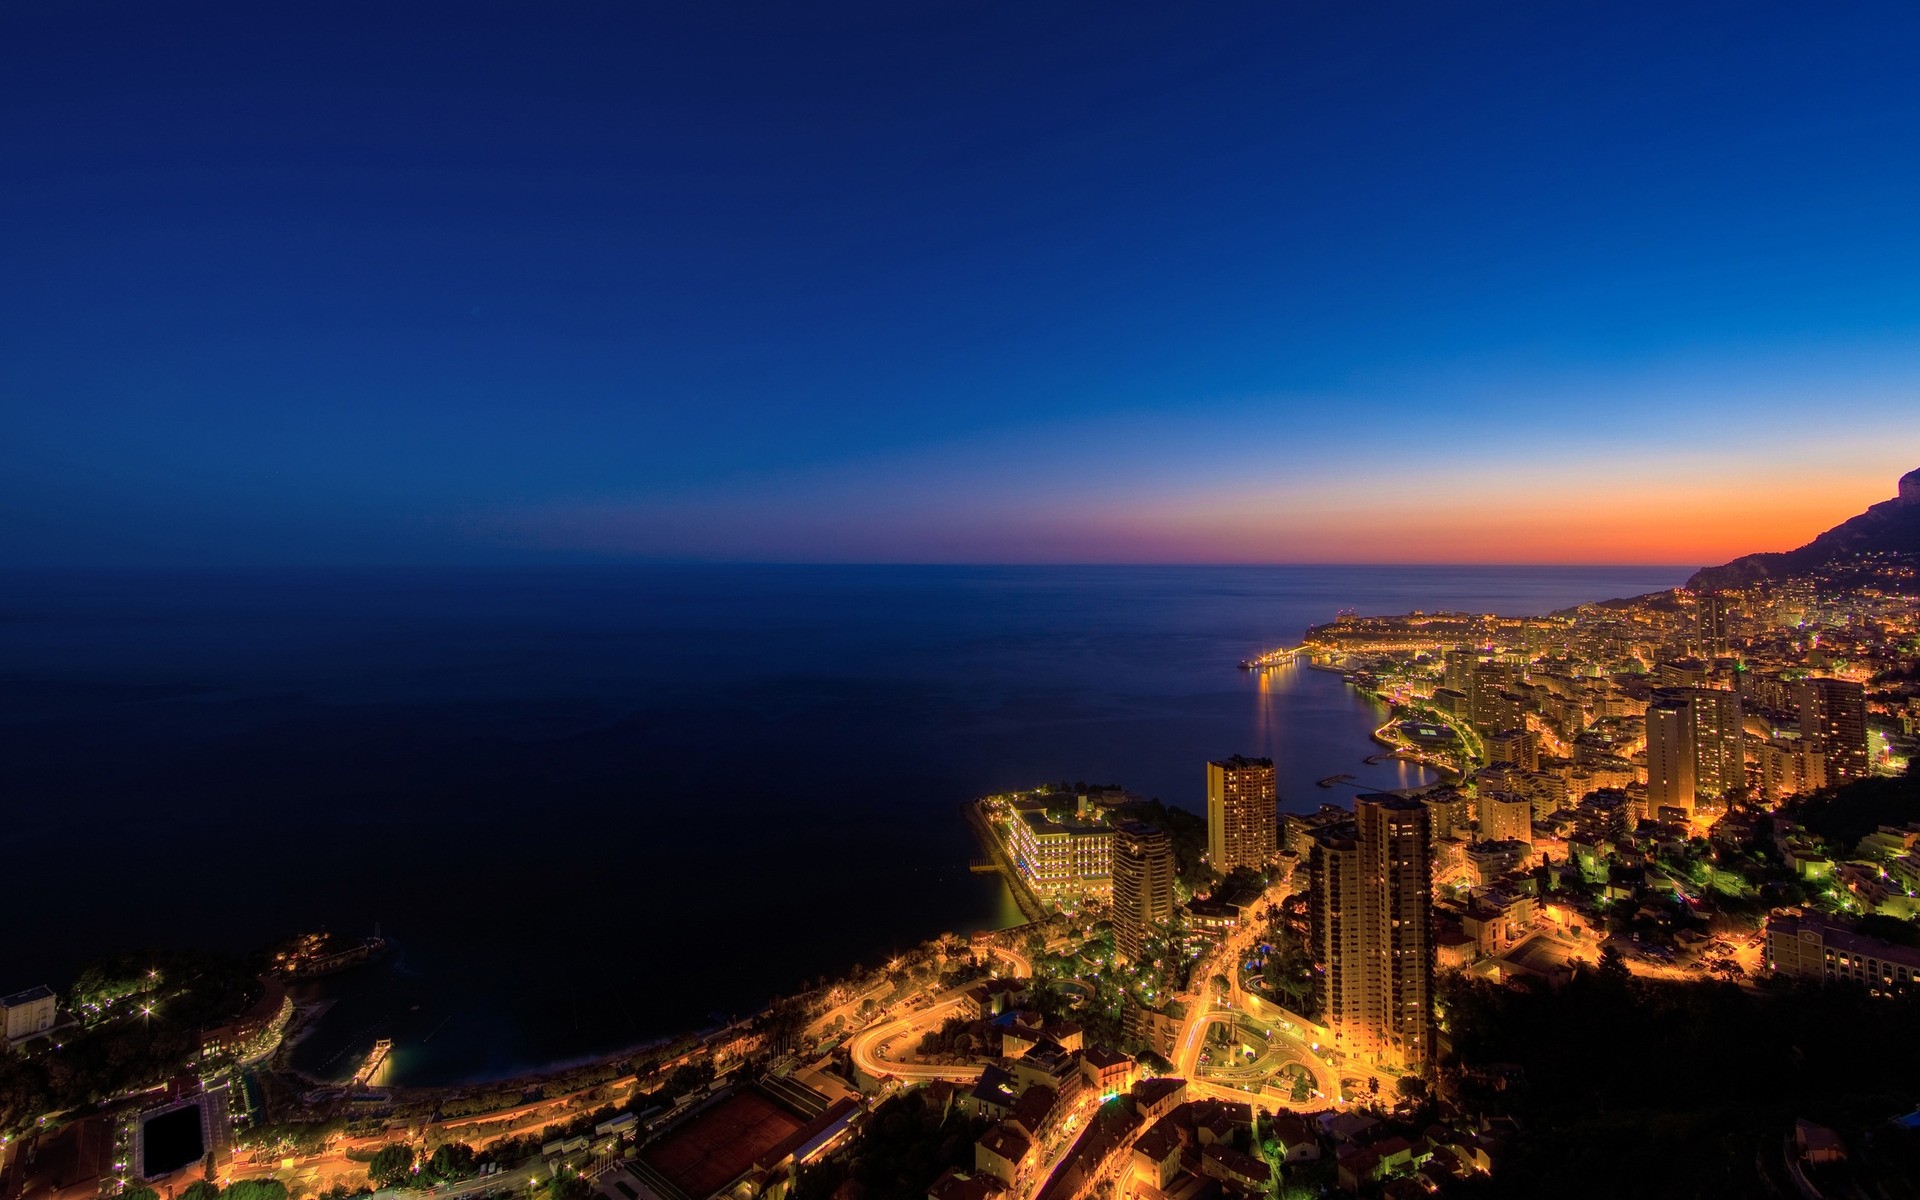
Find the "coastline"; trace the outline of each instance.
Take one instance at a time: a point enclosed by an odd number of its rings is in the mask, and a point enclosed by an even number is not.
[[[1300,662],[1314,671],[1276,671],[1267,689],[1225,666],[1244,657],[1249,631],[1266,627],[1302,629],[1329,589],[1361,605],[1392,612],[1419,602],[1427,584],[1394,573],[1391,584],[1407,595],[1384,589],[1369,573],[1327,576],[1323,571],[1184,571],[1173,578],[1181,591],[1224,589],[1245,612],[1228,610],[1195,627],[1198,643],[1142,635],[1141,605],[1151,606],[1168,586],[1162,572],[1140,582],[1136,597],[1124,572],[1089,581],[1037,571],[1032,581],[1046,604],[1043,619],[982,651],[975,638],[927,643],[916,623],[915,657],[884,660],[910,667],[914,678],[953,680],[956,664],[979,664],[979,680],[968,677],[935,695],[936,703],[901,727],[910,735],[951,734],[956,719],[967,720],[968,739],[910,742],[916,747],[955,745],[914,768],[911,784],[952,782],[966,773],[980,779],[983,762],[1007,779],[982,778],[987,787],[954,788],[945,803],[1030,781],[1057,780],[1085,766],[1086,774],[1112,779],[1196,813],[1197,757],[1241,749],[1270,754],[1283,764],[1282,794],[1288,811],[1309,810],[1324,798],[1343,800],[1353,788],[1329,795],[1315,787],[1316,778],[1351,770],[1361,777],[1360,791],[1424,786],[1432,773],[1402,761],[1362,770],[1351,763],[1386,748],[1371,737],[1383,718],[1373,700],[1341,682],[1339,669]],[[300,1049],[288,1057],[319,1077],[332,1071],[313,1068],[360,1028],[382,1018],[369,1004],[391,1004],[402,1094],[442,1095],[482,1093],[524,1083],[559,1087],[566,1077],[635,1059],[657,1059],[668,1044],[693,1045],[710,1023],[700,1018],[709,1005],[680,1004],[678,1019],[656,1020],[640,1006],[603,1005],[585,1015],[600,1024],[579,1036],[544,1036],[532,1024],[523,1038],[515,1025],[498,1028],[490,1057],[482,1023],[471,1018],[438,1034],[446,1011],[463,1003],[458,988],[475,983],[467,964],[487,958],[455,957],[463,942],[435,931],[417,934],[434,952],[387,995],[347,997],[313,1029],[310,1017],[289,1033]],[[874,903],[868,913],[849,913],[849,921],[899,929],[880,938],[904,944],[915,930],[969,929],[983,921],[990,927],[1020,920],[1012,909],[1032,910],[1017,888],[1006,891],[1005,873],[954,880],[967,866],[966,851],[980,838],[973,827],[964,843],[950,826],[918,847],[899,840],[906,819],[926,824],[925,812],[942,802],[935,794],[930,805],[872,804],[857,816],[873,834],[873,843],[907,851],[886,859],[885,893],[900,900]],[[1465,577],[1472,591],[1462,603],[1477,612],[1503,602],[1518,604],[1516,611],[1553,611],[1575,599],[1573,592],[1600,595],[1639,593],[1643,588],[1598,581],[1533,580],[1528,572],[1492,572],[1483,584],[1477,571]],[[805,990],[780,981],[838,974],[834,967],[874,961],[863,946],[847,947],[844,940],[811,946],[804,962],[784,962],[762,1001],[777,991]],[[1043,689],[1006,693],[1005,679],[1032,679],[1032,652],[1061,645],[1068,631],[1084,633],[1090,619],[1094,629],[1093,651],[1044,661],[1051,681]],[[334,923],[356,926],[381,921],[401,930],[416,929],[419,916],[383,896],[362,900],[332,916]],[[831,803],[833,794],[808,790],[846,764],[824,757],[800,760],[804,772],[782,786],[797,801]],[[929,616],[951,615],[948,605],[978,599],[970,593],[950,597],[951,581],[909,577],[889,587],[911,583],[925,591],[924,610]],[[875,720],[875,732],[894,732],[899,680],[890,680],[861,718]],[[1194,621],[1188,611],[1170,607],[1147,632],[1187,629]],[[622,737],[617,748],[628,762],[654,751],[652,742]],[[484,1015],[494,1021],[519,1016],[519,995],[492,1005]],[[749,995],[728,1006],[734,1012],[766,1011]],[[868,793],[898,791],[897,780],[880,779],[865,786]],[[249,915],[273,936],[275,915],[264,910]],[[831,595],[866,595],[865,584],[856,580]],[[1100,619],[1114,610],[1131,614],[1123,628]],[[1539,600],[1513,600],[1517,589],[1536,588]],[[405,1033],[408,1010],[419,1013],[417,1034]],[[420,1047],[413,1038],[430,1030],[439,1036]],[[563,924],[557,929],[567,944],[579,941]],[[1454,579],[1437,579],[1439,588],[1464,586]],[[1298,578],[1312,578],[1315,588],[1296,588]],[[466,1039],[459,1051],[445,1050],[458,1036]],[[847,688],[865,687],[857,670]],[[1284,778],[1286,763],[1295,764],[1295,780]],[[384,765],[355,760],[349,769]],[[703,674],[713,663],[712,656],[699,660]],[[673,799],[669,788],[660,793],[661,804]],[[835,713],[846,695],[834,692]],[[484,847],[479,866],[492,865]],[[234,937],[253,937],[251,925]],[[393,736],[410,732],[400,722]],[[842,860],[858,870],[858,857]],[[474,919],[491,921],[490,909]]]
[[[575,1074],[601,1072],[627,1066],[686,1042],[691,1044],[685,1050],[669,1055],[669,1061],[679,1061],[702,1046],[768,1018],[777,1006],[796,996],[774,996],[761,1008],[725,1025],[659,1036],[640,1043],[601,1054],[553,1062],[505,1076],[474,1079],[445,1085],[396,1086],[387,1090],[415,1099],[454,1096],[473,1091],[550,1086]],[[1025,921],[1043,921],[1050,915],[1008,859],[1004,845],[988,825],[979,808],[979,797],[960,803],[971,835],[986,851]],[[1343,690],[1359,695],[1396,716],[1401,710],[1391,700],[1343,679]],[[1365,741],[1352,747],[1356,760],[1365,764],[1369,759],[1362,748],[1375,744],[1396,750],[1392,743],[1380,738],[1378,726],[1370,726]],[[1409,766],[1433,772],[1444,782],[1451,772],[1430,762],[1395,754],[1390,757]],[[1345,677],[1343,668],[1302,659],[1303,665],[1322,673]],[[951,930],[929,936],[938,938]],[[651,1072],[639,1071],[642,1078]]]
[[[990,823],[981,811],[979,799],[964,802],[962,807],[969,825],[978,840],[985,848],[1023,916],[1030,922],[1044,921],[1048,915],[1045,909],[1012,862],[1000,838],[994,834]]]

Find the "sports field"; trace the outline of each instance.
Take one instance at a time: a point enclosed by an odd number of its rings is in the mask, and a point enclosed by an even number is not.
[[[642,1152],[640,1158],[692,1200],[705,1200],[746,1171],[757,1159],[801,1127],[802,1119],[752,1088],[743,1088],[709,1111],[699,1115]]]

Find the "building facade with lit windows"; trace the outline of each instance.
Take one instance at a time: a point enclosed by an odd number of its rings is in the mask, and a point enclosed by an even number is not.
[[[1321,833],[1311,857],[1311,946],[1320,969],[1316,976],[1321,1018],[1330,1028],[1336,1048],[1400,1069],[1419,1072],[1432,1062],[1434,1033],[1433,996],[1435,945],[1433,940],[1429,814],[1420,801],[1393,795],[1363,795],[1356,799],[1353,823]]]
[[[1818,748],[1824,759],[1826,784],[1836,786],[1866,778],[1870,772],[1867,733],[1865,692],[1862,683],[1825,677],[1801,680],[1795,688],[1802,738]]]
[[[0,1013],[4,1013],[5,1038],[9,1044],[17,1044],[45,1033],[53,1028],[56,1022],[58,1003],[55,993],[43,984],[0,999]]]
[[[1720,593],[1707,593],[1699,598],[1696,619],[1700,653],[1710,658],[1725,658],[1731,653],[1731,616],[1727,597]]]
[[[1207,764],[1208,857],[1211,866],[1224,875],[1239,866],[1261,868],[1278,850],[1277,775],[1271,758],[1251,759],[1239,755]]]
[[[1694,737],[1694,772],[1696,795],[1719,799],[1746,788],[1746,777],[1742,703],[1737,691],[1716,688],[1693,688],[1687,694],[1693,709]]]
[[[1898,944],[1858,933],[1846,923],[1809,916],[1773,916],[1767,922],[1767,963],[1775,972],[1786,975],[1853,981],[1876,995],[1900,995],[1910,993],[1920,979],[1920,948]]]
[[[1692,704],[1683,698],[1663,697],[1648,705],[1645,718],[1647,767],[1647,805],[1650,815],[1660,820],[1667,812],[1677,812],[1690,819],[1696,806],[1696,783],[1694,773],[1694,714]]]
[[[1087,903],[1106,904],[1112,899],[1113,830],[1107,827],[1055,821],[1040,811],[1020,811],[1010,822],[1009,846],[1015,865],[1029,886],[1042,901],[1065,906]]]
[[[1174,900],[1175,856],[1168,832],[1140,822],[1129,822],[1118,827],[1113,838],[1112,870],[1113,918],[1116,948],[1128,960],[1139,961],[1148,938],[1171,919]]]
[[[1486,841],[1517,841],[1530,843],[1533,835],[1533,804],[1528,797],[1502,791],[1485,791],[1478,799],[1480,838]]]

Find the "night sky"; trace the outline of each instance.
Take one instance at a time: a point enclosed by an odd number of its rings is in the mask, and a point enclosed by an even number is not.
[[[1890,493],[1920,454],[1920,9],[1911,4],[1047,4],[204,2],[10,0],[0,7],[0,566],[554,562],[605,558],[782,561],[1709,561],[1793,544]]]

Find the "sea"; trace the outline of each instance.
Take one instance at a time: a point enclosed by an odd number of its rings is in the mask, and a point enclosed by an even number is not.
[[[327,1010],[293,1052],[298,1068],[344,1078],[378,1037],[394,1040],[394,1082],[425,1086],[501,1078],[622,1050],[755,1011],[774,995],[949,932],[1004,926],[1021,920],[1000,879],[968,870],[980,853],[960,815],[967,798],[1049,782],[1113,784],[1203,813],[1205,761],[1238,753],[1276,759],[1283,806],[1294,810],[1430,780],[1417,766],[1365,763],[1382,713],[1335,674],[1298,667],[1247,673],[1238,663],[1348,609],[1371,614],[1446,609],[1526,615],[1679,585],[1680,567],[1057,567],[608,565],[555,568],[0,574],[0,784],[11,911],[0,990],[69,983],[77,967],[107,953],[167,945],[243,951],[310,929],[390,938],[393,955],[326,980]]]

